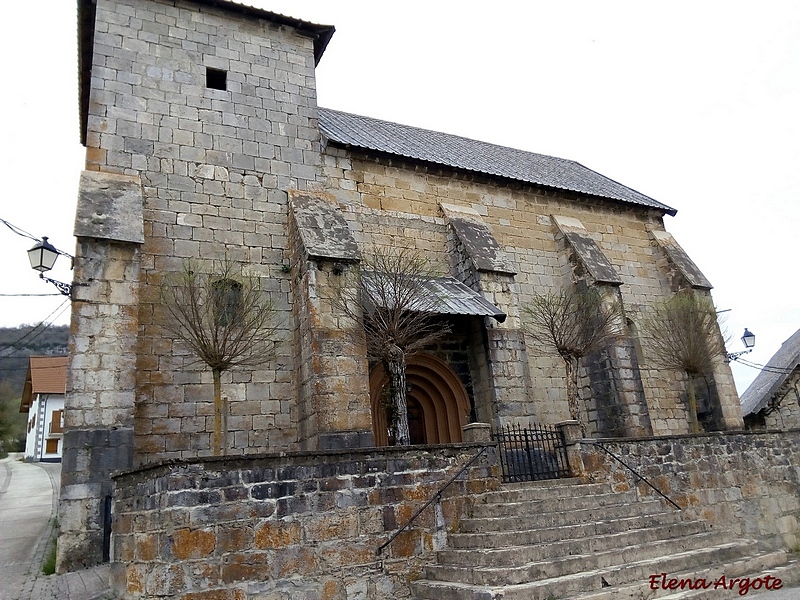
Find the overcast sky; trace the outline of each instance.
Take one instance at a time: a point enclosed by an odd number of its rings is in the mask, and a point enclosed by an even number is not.
[[[757,335],[756,350],[745,358],[763,364],[800,325],[797,256],[800,222],[800,3],[793,1],[575,1],[565,0],[470,3],[459,1],[356,2],[321,0],[250,0],[254,5],[309,21],[335,25],[337,30],[316,71],[319,105],[571,159],[679,210],[675,217],[665,217],[666,226],[713,284],[716,305],[726,313],[731,352],[742,349],[739,339],[745,326]],[[78,178],[84,159],[78,129],[75,1],[68,0],[10,3],[0,24],[0,49],[5,57],[3,78],[0,217],[72,254],[74,247],[72,232]],[[34,243],[0,225],[1,294],[49,293],[55,291],[31,272],[24,252]],[[35,323],[47,318],[68,323],[62,296],[14,297],[0,296],[0,325]],[[741,394],[758,371],[734,364],[734,374]],[[69,260],[60,259],[51,276],[70,282]]]

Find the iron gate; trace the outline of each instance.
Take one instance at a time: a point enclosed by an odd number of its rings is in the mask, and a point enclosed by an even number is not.
[[[569,477],[570,473],[564,438],[562,432],[553,426],[535,424],[527,428],[510,425],[492,434],[492,439],[498,442],[499,456],[502,467],[503,482],[512,482],[531,481]]]

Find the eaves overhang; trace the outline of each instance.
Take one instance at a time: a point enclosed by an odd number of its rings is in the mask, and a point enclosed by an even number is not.
[[[364,286],[369,291],[367,304],[377,302],[382,309],[394,303],[393,297],[399,297],[398,303],[411,311],[441,315],[457,315],[491,317],[500,323],[504,322],[507,316],[502,310],[460,281],[450,276],[436,277],[421,277],[412,285],[412,279],[405,280],[401,275],[400,279],[403,283],[396,287],[392,287],[391,283],[397,279],[396,275],[371,272],[364,272]],[[377,306],[369,306],[369,310],[374,310]]]
[[[446,169],[461,173],[550,190],[647,209],[674,216],[677,211],[673,208],[626,186],[575,161],[503,146],[450,134],[319,107],[319,120],[320,130],[326,143],[351,151],[356,149],[368,156],[393,159],[430,168]]]

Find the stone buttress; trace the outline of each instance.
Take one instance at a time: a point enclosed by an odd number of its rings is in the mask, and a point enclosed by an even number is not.
[[[132,467],[133,455],[136,350],[138,322],[140,247],[143,242],[142,193],[139,177],[86,171],[81,176],[75,228],[77,243],[73,289],[73,306],[63,448],[63,463],[59,515],[60,536],[58,546],[57,570],[61,572],[88,567],[106,560],[104,518],[106,499],[112,495],[111,471]]]

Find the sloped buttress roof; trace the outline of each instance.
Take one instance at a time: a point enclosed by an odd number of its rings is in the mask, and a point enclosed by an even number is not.
[[[774,371],[765,369],[760,372],[740,398],[743,417],[758,412],[765,408],[774,395],[785,381],[791,372],[800,365],[800,328],[782,344],[780,348],[766,364],[775,367]]]
[[[676,210],[604,176],[574,161],[524,151],[443,133],[319,107],[320,129],[328,140],[337,144],[390,154],[425,162],[546,187],[574,192],[655,209],[674,216]]]

